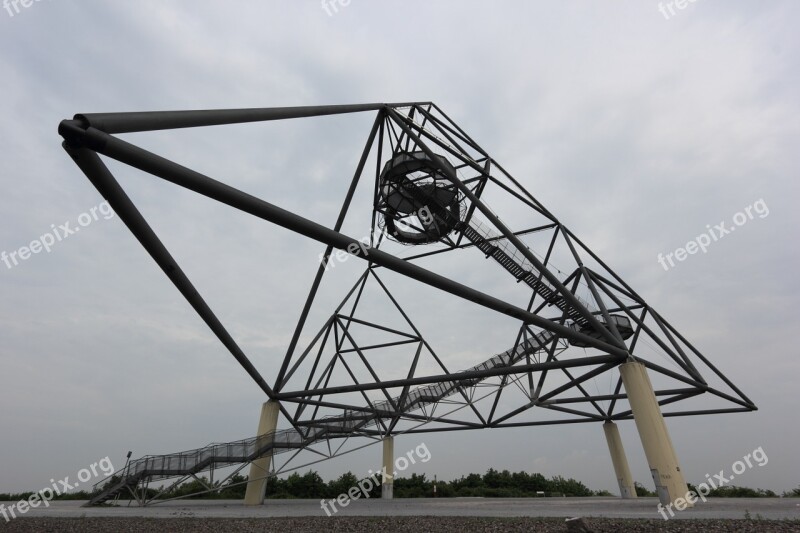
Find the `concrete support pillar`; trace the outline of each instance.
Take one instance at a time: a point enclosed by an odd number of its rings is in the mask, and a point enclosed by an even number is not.
[[[394,462],[393,444],[394,438],[390,436],[388,436],[383,439],[383,468],[382,472],[383,476],[382,487],[382,491],[381,495],[382,499],[393,499],[393,484]]]
[[[249,478],[244,501],[245,505],[263,505],[267,484],[267,477],[270,470],[272,450],[265,455],[251,463]],[[257,446],[261,447],[270,443],[274,438],[280,408],[279,403],[271,400],[263,403],[258,428],[258,437]]]
[[[629,466],[620,435],[617,425],[612,422],[608,421],[604,423],[603,428],[619,487],[621,498],[626,499],[637,498],[634,482]]]
[[[663,505],[667,505],[679,498],[685,498],[688,492],[688,488],[678,462],[677,457],[645,366],[638,362],[628,362],[620,366],[620,372],[625,389],[659,498]]]

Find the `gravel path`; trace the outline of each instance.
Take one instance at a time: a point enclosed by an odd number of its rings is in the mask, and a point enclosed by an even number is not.
[[[6,523],[0,522],[0,532],[56,532],[85,533],[106,532],[133,533],[157,531],[162,532],[263,532],[318,533],[326,531],[346,533],[375,531],[388,532],[425,532],[448,533],[481,532],[566,532],[564,518],[412,517],[306,517],[301,518],[233,519],[202,518],[22,518]],[[677,521],[595,518],[589,518],[586,522],[591,531],[598,533],[623,531],[644,532],[658,531],[677,532],[781,532],[800,531],[800,521],[750,520],[683,520]]]

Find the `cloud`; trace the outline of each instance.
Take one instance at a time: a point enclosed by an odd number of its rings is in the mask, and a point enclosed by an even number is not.
[[[785,398],[792,397],[797,366],[792,339],[798,284],[794,271],[800,258],[792,240],[797,226],[798,36],[792,25],[799,8],[791,2],[718,4],[707,0],[667,21],[651,3],[577,4],[460,2],[457,9],[446,3],[355,1],[330,18],[316,2],[136,2],[43,2],[11,18],[0,12],[2,175],[0,249],[13,250],[101,201],[60,147],[56,124],[77,112],[301,105],[385,101],[434,100],[763,408],[756,414],[668,420],[686,472],[720,469],[719,456],[736,458],[760,445],[770,454],[770,466],[749,473],[746,483],[783,490],[798,484],[791,469],[798,432]],[[131,447],[137,455],[172,452],[252,434],[263,395],[201,322],[117,217],[12,270],[0,268],[0,363],[2,370],[0,425],[6,429],[0,455],[0,491],[24,490],[109,455],[117,464]],[[199,289],[269,381],[273,379],[315,271],[320,245],[111,162],[123,185]],[[131,135],[122,137],[325,224],[333,223],[373,117],[350,117]],[[582,472],[568,472],[568,459],[607,458],[599,426],[572,426],[459,434],[469,445],[435,457],[426,467],[446,478],[464,474],[464,464],[514,469],[531,463],[528,441],[537,442],[532,468],[551,468],[601,489],[616,486],[610,463]],[[449,366],[465,367],[504,348],[509,324],[433,292],[408,303],[413,321],[426,325]],[[771,214],[666,273],[656,262],[657,253],[670,251],[761,197],[770,205]],[[646,484],[649,475],[632,424],[622,427],[635,477]],[[354,238],[367,234],[369,191],[357,197],[358,211],[344,227]],[[504,283],[465,268],[459,272],[490,292],[506,290]],[[474,324],[486,319],[484,333],[435,315],[431,309],[448,309]],[[343,296],[344,282],[319,296],[326,310]],[[352,458],[319,466],[324,473],[360,468]],[[443,434],[426,441],[446,448],[453,435]],[[580,451],[563,448],[569,438],[581,442]],[[317,328],[329,310],[311,318]]]

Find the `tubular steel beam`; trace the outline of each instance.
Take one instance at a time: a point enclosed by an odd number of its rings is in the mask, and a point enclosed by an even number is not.
[[[419,254],[403,258],[407,261],[411,261],[456,250],[475,247],[475,244],[470,242],[466,244],[458,244],[453,247]],[[545,225],[515,232],[513,233],[518,236],[522,236],[544,230],[551,229],[556,225],[554,224],[549,224]],[[491,242],[503,239],[505,238],[502,236],[486,239],[487,242]]]
[[[625,348],[608,344],[496,298],[471,288],[378,249],[367,246],[362,242],[307,219],[138,147],[93,128],[84,130],[73,121],[63,121],[59,129],[62,136],[74,142],[85,143],[87,147],[109,157],[240,210],[339,249],[436,288],[524,322],[552,331],[567,339],[587,344],[619,358],[625,358],[629,355]]]
[[[556,425],[560,425],[578,423],[597,423],[598,421],[592,418],[586,417],[581,418],[560,420],[534,421],[526,422],[507,423],[489,426],[486,427],[492,429],[503,428],[511,428],[535,426]],[[428,428],[403,430],[402,434],[429,433],[451,431],[461,431],[477,429],[486,429],[484,428],[443,427],[436,427],[434,428]]]
[[[110,134],[220,125],[278,120],[381,110],[387,107],[407,107],[414,103],[397,103],[391,104],[371,103],[369,104],[313,106],[273,108],[254,108],[238,109],[138,112],[75,114],[74,119],[80,122],[83,128],[93,127]]]
[[[333,247],[328,245],[324,253],[294,332],[282,364],[275,381],[275,389],[280,392],[283,380],[298,342],[327,266]],[[384,116],[382,109],[377,115],[348,190],[333,230],[338,232],[343,224],[351,202],[358,184],[378,130]]]
[[[717,375],[721,379],[744,400],[756,410],[756,405],[736,386],[703,355],[687,340],[670,324],[654,310],[650,309],[651,313],[657,315],[664,324],[670,330],[684,343],[691,349],[693,353]]]
[[[649,361],[641,359],[643,360],[638,360],[645,365],[649,369],[683,382],[694,386],[703,391],[716,395],[729,401],[746,407],[756,407],[752,404],[744,401],[717,390],[711,387],[705,383],[696,381],[665,368]]]
[[[448,178],[478,209],[515,247],[518,251],[526,257],[534,266],[558,291],[561,296],[573,307],[599,332],[607,339],[610,344],[622,350],[627,352],[627,348],[624,343],[618,339],[594,317],[560,281],[557,277],[552,274],[519,239],[499,219],[457,176],[450,168],[443,168],[442,170]],[[435,160],[436,155],[393,109],[387,108],[387,113],[394,121],[416,144],[430,159]]]
[[[561,361],[552,361],[506,367],[497,367],[484,370],[473,370],[437,375],[361,384],[329,387],[301,391],[277,393],[277,399],[286,399],[329,394],[336,394],[386,388],[403,387],[407,385],[417,385],[442,382],[456,382],[473,379],[524,373],[543,370],[587,366],[602,364],[611,367],[624,361],[624,357],[608,355],[592,356],[576,359]]]
[[[712,414],[727,414],[745,412],[757,411],[758,407],[752,406],[753,407],[741,408],[727,408],[715,409],[699,410],[681,411],[662,413],[662,416],[666,417],[683,416],[709,415]]]
[[[598,395],[594,395],[582,397],[576,397],[552,399],[542,402],[542,405],[558,404],[579,403],[594,401],[605,401],[612,400],[627,399],[627,394],[623,394],[615,393],[616,394]],[[694,388],[682,388],[678,389],[669,389],[653,392],[657,396],[669,396],[694,392],[704,392]]]
[[[160,240],[97,154],[87,148],[71,146],[65,141],[64,148],[77,165],[112,207],[116,213],[198,314],[250,376],[270,398],[274,398],[275,393],[252,364],[210,308]]]

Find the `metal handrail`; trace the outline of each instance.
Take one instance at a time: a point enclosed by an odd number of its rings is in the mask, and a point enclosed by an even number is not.
[[[331,415],[321,418],[304,431],[305,436],[293,428],[270,432],[263,435],[226,443],[216,443],[203,447],[174,454],[158,455],[149,455],[130,462],[127,466],[95,484],[91,493],[121,488],[143,477],[147,477],[151,480],[165,479],[186,473],[197,473],[211,467],[237,464],[250,461],[270,451],[274,454],[297,448],[318,440],[327,433],[339,431],[349,432],[358,427],[362,428],[377,424],[382,415],[377,414],[348,410],[344,410],[342,415]],[[481,364],[472,367],[466,371],[493,368],[514,364],[528,353],[540,350],[554,336],[552,332],[545,330],[516,346],[494,356]],[[455,393],[459,387],[464,386],[463,382],[451,381],[414,388],[409,391],[405,403],[398,407],[407,411],[417,410],[424,404],[436,403],[445,397]],[[394,416],[394,409],[387,400],[374,404],[375,409],[389,412],[386,417]],[[263,441],[265,436],[273,435],[265,446],[259,448],[258,443]],[[112,487],[105,487],[116,476],[120,481]],[[393,399],[396,405],[401,399],[397,397]],[[423,402],[417,401],[427,395]]]
[[[499,249],[514,261],[524,270],[530,272],[538,272],[538,270],[523,253],[519,250],[504,236],[498,233],[486,222],[473,215],[469,222],[469,227],[476,231],[481,237],[495,247]],[[558,293],[557,289],[542,275],[537,282],[549,289],[552,293]],[[572,295],[587,309],[592,311],[596,310],[596,306],[588,302],[577,295]],[[533,253],[537,255],[535,251],[528,249]]]

